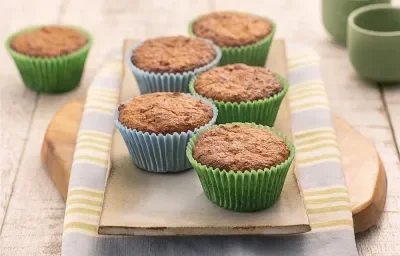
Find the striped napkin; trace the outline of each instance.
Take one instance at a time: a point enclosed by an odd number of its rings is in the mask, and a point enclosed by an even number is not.
[[[113,126],[113,111],[118,102],[119,88],[121,82],[122,58],[111,58],[102,66],[89,89],[77,142],[71,174],[65,217],[62,250],[63,256],[134,255],[277,255],[342,255],[358,255],[355,243],[350,201],[344,178],[334,129],[326,93],[319,69],[319,57],[313,50],[304,46],[290,45],[288,51],[289,81],[291,85],[288,93],[292,114],[292,124],[297,152],[299,184],[304,195],[312,231],[301,235],[281,237],[244,236],[164,237],[122,237],[98,235],[97,230],[104,191]]]

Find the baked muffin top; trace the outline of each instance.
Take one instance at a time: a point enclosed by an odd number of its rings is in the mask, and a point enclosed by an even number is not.
[[[53,57],[65,55],[76,51],[87,44],[88,40],[86,36],[80,32],[68,27],[58,26],[46,26],[16,35],[11,42],[11,48],[17,52],[26,55],[34,57]]]
[[[269,168],[278,165],[288,159],[290,152],[284,140],[273,132],[264,128],[256,127],[249,125],[244,125],[227,124],[217,126],[206,131],[199,137],[197,142],[193,148],[193,156],[195,160],[204,165],[222,170],[231,170],[236,171],[255,170]]]
[[[156,93],[146,94],[133,98],[130,102],[119,106],[119,121],[124,125],[129,128],[144,132],[167,134],[186,132],[205,125],[213,118],[213,109],[207,104],[186,94],[180,93],[161,92]]]
[[[133,53],[131,60],[136,67],[149,72],[160,73],[181,73],[186,71],[190,71],[208,64],[214,60],[216,56],[216,53],[211,42],[196,38],[192,38],[181,36],[172,36],[170,37],[163,37],[145,40]]]
[[[283,86],[271,70],[261,67],[256,67],[243,64],[233,64],[214,68],[208,71],[201,73],[195,81],[194,88],[197,93],[207,98],[219,101],[230,102],[236,102],[251,101],[268,98],[282,91],[283,90]]]
[[[245,13],[235,12],[214,12],[201,17],[192,25],[193,32],[196,36],[212,40],[216,45],[228,47],[242,46],[255,43],[266,37],[272,30],[272,25],[266,20],[258,16]]]

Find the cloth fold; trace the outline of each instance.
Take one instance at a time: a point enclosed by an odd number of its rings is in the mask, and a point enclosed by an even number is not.
[[[118,102],[121,79],[122,57],[113,55],[103,64],[89,88],[76,146],[70,180],[65,217],[62,247],[62,255],[68,256],[93,255],[251,255],[339,255],[348,256],[358,255],[355,242],[350,201],[344,177],[329,105],[323,82],[319,70],[319,57],[314,51],[306,46],[296,45],[287,45],[289,77],[290,88],[288,94],[292,115],[292,126],[297,154],[299,184],[304,196],[312,231],[305,234],[281,237],[245,236],[164,237],[122,237],[98,235],[97,230],[103,198],[113,126],[113,111]]]

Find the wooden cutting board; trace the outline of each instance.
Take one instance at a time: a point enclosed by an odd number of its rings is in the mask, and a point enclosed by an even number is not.
[[[374,145],[366,138],[352,128],[338,116],[334,115],[334,122],[337,133],[339,146],[342,153],[342,157],[346,179],[351,199],[354,223],[355,223],[355,232],[360,232],[374,225],[378,220],[381,215],[385,204],[387,189],[386,173]],[[76,140],[83,108],[84,100],[75,100],[66,104],[55,116],[51,121],[48,127],[42,147],[42,162],[47,168],[62,196],[66,199],[71,166],[75,147]]]

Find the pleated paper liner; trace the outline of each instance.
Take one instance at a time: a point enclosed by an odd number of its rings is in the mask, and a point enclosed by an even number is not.
[[[209,127],[215,124],[218,112],[217,108],[209,101],[205,99],[191,95],[189,95],[202,101],[212,107],[213,111],[213,118],[205,125],[192,131],[190,130],[186,132],[167,134],[167,135],[144,132],[139,131],[135,129],[131,129],[125,126],[118,120],[119,114],[118,107],[114,114],[114,121],[124,140],[130,154],[131,158],[135,165],[142,169],[152,172],[162,173],[183,171],[192,167],[186,156],[186,150],[187,144],[196,131]],[[123,103],[128,103],[130,100]]]
[[[137,67],[132,63],[131,58],[133,52],[144,42],[142,42],[135,45],[126,57],[126,60],[131,70],[135,77],[141,93],[142,94],[157,92],[181,92],[188,93],[189,91],[188,85],[190,81],[194,76],[210,69],[218,65],[221,58],[221,51],[218,47],[213,44],[213,47],[216,53],[216,58],[206,65],[197,68],[192,71],[188,71],[180,73],[159,73],[149,72],[141,69]],[[210,40],[209,43],[213,43]]]
[[[245,126],[252,126],[267,129],[273,132],[285,140],[290,152],[288,159],[282,163],[269,169],[250,170],[242,171],[222,170],[204,165],[196,161],[193,157],[192,151],[199,138],[199,136],[207,130],[216,126],[214,126],[201,130],[194,135],[189,142],[187,149],[187,156],[190,162],[197,173],[206,196],[210,201],[219,206],[233,211],[244,212],[249,212],[263,210],[273,205],[279,198],[289,169],[295,155],[295,149],[292,143],[284,136],[279,132],[272,128],[265,126],[248,123],[232,123]]]
[[[265,99],[253,101],[239,102],[227,102],[219,101],[208,98],[211,101],[216,105],[218,109],[218,113],[217,124],[220,124],[236,122],[253,122],[257,124],[260,124],[269,126],[273,126],[275,122],[281,103],[288,89],[288,84],[287,80],[275,72],[274,74],[279,80],[283,86],[283,90],[271,97]],[[203,97],[195,91],[194,85],[197,78],[197,76],[191,80],[189,85],[189,89],[192,94],[198,96]]]
[[[88,41],[82,48],[72,53],[55,57],[31,57],[17,52],[11,48],[11,42],[15,36],[41,27],[43,26],[32,26],[19,31],[10,36],[6,41],[5,46],[7,50],[12,57],[20,73],[25,85],[35,91],[49,93],[61,93],[73,90],[75,88],[79,85],[82,75],[86,58],[92,43],[92,38],[90,34],[81,28],[72,26],[67,26],[85,35]]]
[[[256,43],[243,46],[231,47],[226,47],[220,46],[222,53],[222,57],[219,63],[219,66],[223,66],[228,64],[239,63],[244,63],[251,66],[265,66],[265,65],[271,45],[276,29],[276,24],[271,20],[267,18],[263,17],[262,18],[268,21],[272,26],[272,31],[264,38]],[[198,17],[189,23],[188,32],[190,36],[196,36],[193,31],[193,24],[201,17]]]

